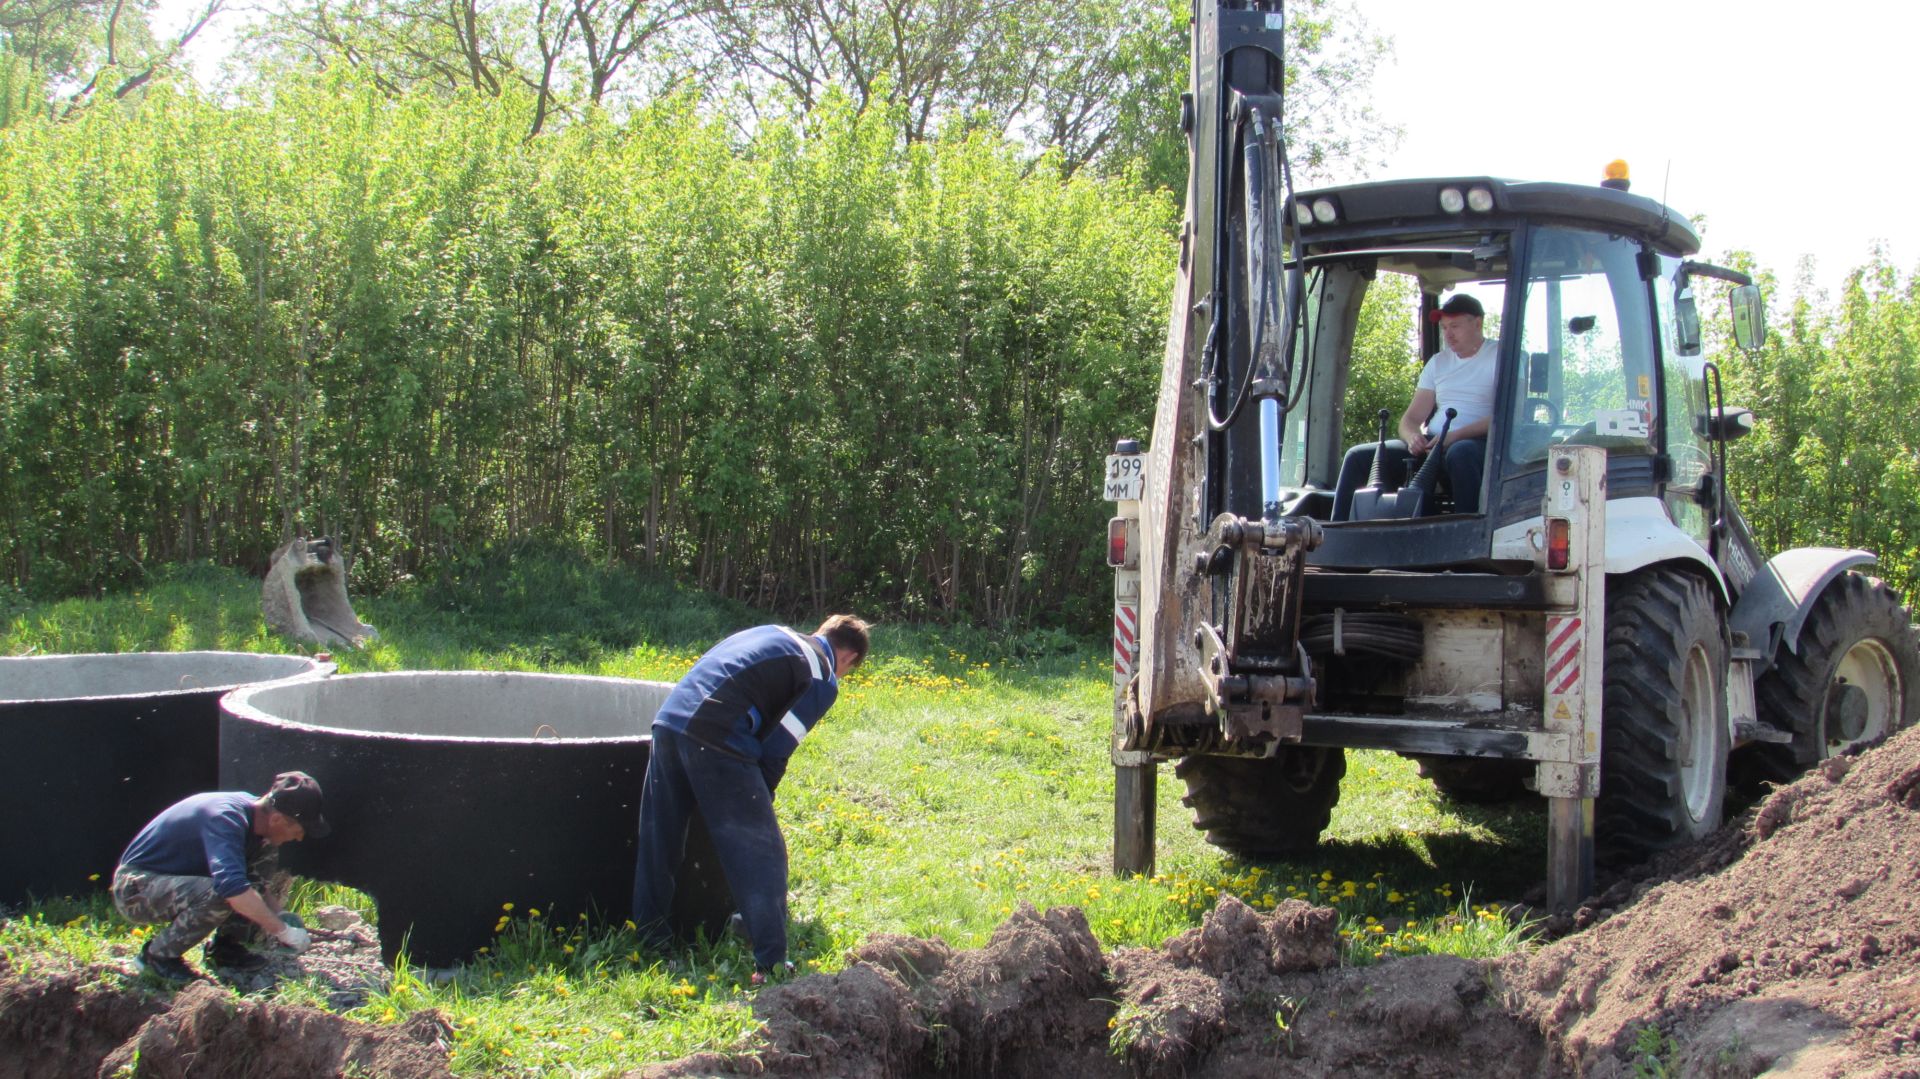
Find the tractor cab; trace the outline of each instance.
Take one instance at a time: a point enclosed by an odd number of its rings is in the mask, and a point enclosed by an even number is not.
[[[1706,548],[1716,516],[1713,445],[1707,438],[1710,369],[1702,354],[1693,278],[1706,275],[1747,283],[1743,275],[1687,260],[1700,246],[1692,227],[1652,200],[1607,187],[1458,178],[1360,184],[1298,193],[1288,230],[1291,264],[1305,288],[1291,373],[1297,388],[1283,420],[1279,453],[1283,512],[1323,522],[1325,539],[1308,563],[1327,568],[1418,568],[1438,566],[1529,569],[1534,555],[1502,532],[1539,516],[1551,447],[1580,443],[1607,449],[1609,498],[1657,497],[1675,526]],[[1456,491],[1437,455],[1411,459],[1396,429],[1412,395],[1376,385],[1383,363],[1363,364],[1366,348],[1397,348],[1426,360],[1441,350],[1442,308],[1484,311],[1479,329],[1487,344],[1467,362],[1488,365],[1493,389],[1478,490]],[[1449,421],[1438,414],[1425,418],[1428,432],[1436,436]]]

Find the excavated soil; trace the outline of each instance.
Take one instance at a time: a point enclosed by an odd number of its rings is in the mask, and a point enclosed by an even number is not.
[[[1343,969],[1334,912],[1291,901],[1264,915],[1225,896],[1200,926],[1159,947],[1102,954],[1080,910],[1020,908],[980,949],[955,951],[941,941],[882,935],[865,942],[837,974],[808,976],[761,991],[753,1001],[762,1037],[735,1054],[705,1053],[629,1073],[626,1079],[714,1076],[873,1079],[946,1076],[1127,1077],[1383,1076],[1606,1079],[1646,1073],[1724,1079],[1776,1076],[1920,1079],[1920,730],[1905,732],[1881,748],[1831,762],[1768,797],[1708,841],[1616,882],[1584,908],[1552,924],[1553,942],[1492,962],[1431,955]],[[91,970],[26,977],[0,964],[0,1077],[108,1076],[137,1059],[139,1076],[250,1077],[361,1075],[445,1076],[445,1028],[430,1012],[397,1029],[369,1027],[314,1010],[248,1001],[201,982],[167,1000]],[[367,973],[340,971],[338,993],[364,991]],[[346,952],[363,951],[350,925],[327,934]]]
[[[840,974],[808,976],[758,994],[764,1042],[738,1055],[704,1054],[630,1073],[627,1079],[677,1079],[696,1076],[892,1077],[1265,1076],[1575,1077],[1599,1079],[1644,1074],[1730,1079],[1770,1076],[1920,1078],[1920,729],[1858,756],[1835,759],[1768,797],[1708,841],[1616,881],[1589,905],[1549,926],[1559,940],[1494,962],[1427,956],[1341,969],[1334,912],[1291,901],[1264,915],[1224,896],[1202,925],[1156,950],[1124,949],[1102,957],[1079,910],[1021,908],[979,950],[955,952],[939,941],[885,936],[868,941]]]
[[[92,1079],[124,1075],[150,1079],[293,1079],[345,1075],[378,1076],[394,1079],[447,1079],[448,1028],[435,1012],[419,1012],[397,1028],[350,1021],[326,1011],[235,997],[233,990],[261,990],[284,978],[304,979],[326,993],[332,1007],[351,1008],[363,1002],[368,990],[386,981],[373,931],[353,911],[325,907],[314,915],[312,950],[301,956],[280,955],[264,970],[244,975],[223,974],[225,986],[201,979],[171,995],[129,979],[131,963],[22,974],[0,955],[0,1079]]]

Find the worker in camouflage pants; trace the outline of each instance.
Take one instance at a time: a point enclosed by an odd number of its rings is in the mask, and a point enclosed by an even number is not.
[[[233,919],[233,909],[217,894],[212,876],[165,874],[123,865],[116,870],[111,888],[117,910],[134,925],[162,925],[149,939],[149,947],[160,956],[181,956],[210,934],[214,937],[208,948],[209,959],[222,966],[234,965],[219,960],[232,955],[242,967],[249,963],[239,955],[246,950],[246,941],[259,935],[253,923]],[[263,843],[247,865],[247,881],[284,921],[293,917],[282,910],[292,877],[278,867],[278,846]]]
[[[310,945],[310,936],[292,915],[281,912],[288,878],[278,871],[278,850],[283,843],[326,836],[331,828],[322,813],[322,795],[317,781],[301,771],[277,775],[269,792],[259,797],[245,791],[195,794],[163,810],[130,843],[113,875],[112,894],[117,909],[133,924],[163,925],[140,949],[140,969],[165,981],[181,985],[198,975],[183,957],[193,945],[218,931],[205,953],[210,965],[244,972],[261,968],[268,961],[245,946],[255,930],[299,953]]]

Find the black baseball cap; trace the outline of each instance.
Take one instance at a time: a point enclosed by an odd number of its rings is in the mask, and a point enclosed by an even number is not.
[[[1436,319],[1441,316],[1450,315],[1467,315],[1484,318],[1484,310],[1481,303],[1471,295],[1461,293],[1455,295],[1439,308],[1435,315]]]
[[[312,776],[300,771],[290,771],[276,775],[266,801],[273,808],[299,822],[303,827],[306,837],[314,839],[323,838],[331,832],[331,826],[322,814],[323,798],[320,786]]]

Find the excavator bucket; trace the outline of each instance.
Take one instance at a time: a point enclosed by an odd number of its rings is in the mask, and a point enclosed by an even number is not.
[[[275,551],[262,591],[262,612],[269,626],[285,637],[310,644],[359,648],[378,636],[375,628],[359,620],[347,598],[345,566],[335,551],[332,537],[309,539],[300,536]]]

